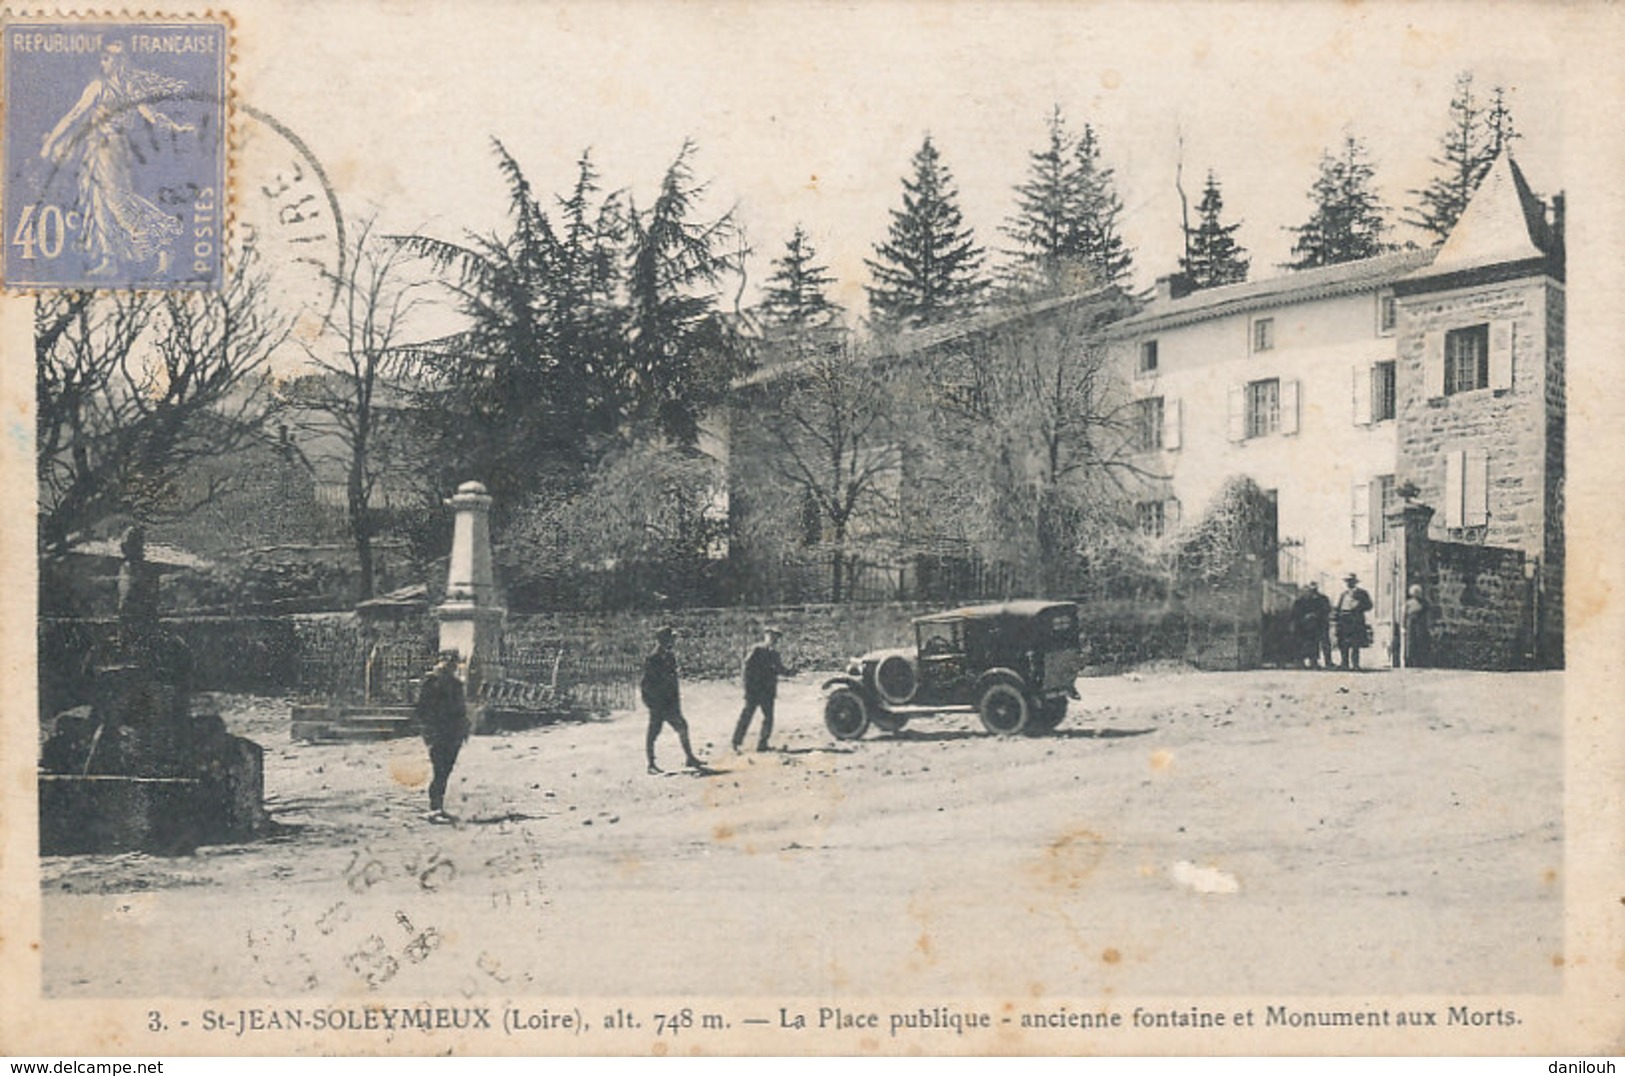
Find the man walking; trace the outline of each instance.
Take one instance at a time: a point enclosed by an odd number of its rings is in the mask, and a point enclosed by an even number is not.
[[[760,707],[762,718],[757,747],[757,751],[767,751],[773,729],[777,684],[780,676],[791,675],[783,663],[777,647],[781,634],[777,627],[765,627],[762,641],[751,648],[746,657],[743,666],[744,706],[733,734],[732,745],[735,752],[742,749],[755,710]]]
[[[1357,575],[1350,573],[1345,579],[1346,587],[1336,603],[1335,614],[1338,647],[1340,652],[1342,667],[1346,670],[1360,670],[1360,648],[1371,644],[1370,633],[1365,614],[1374,606],[1369,594],[1360,585]]]
[[[687,723],[681,712],[678,672],[673,649],[675,633],[671,627],[661,627],[656,634],[656,649],[645,659],[640,687],[641,697],[649,712],[649,722],[646,737],[646,751],[649,775],[662,774],[655,760],[655,743],[664,725],[669,724],[675,729],[686,757],[686,765],[692,769],[704,769],[704,764],[692,751]]]
[[[455,821],[444,809],[444,798],[450,776],[461,748],[470,731],[463,683],[456,673],[460,654],[455,650],[441,650],[435,665],[422,681],[415,709],[415,716],[429,753],[433,773],[429,789],[430,811],[427,819],[435,824]]]

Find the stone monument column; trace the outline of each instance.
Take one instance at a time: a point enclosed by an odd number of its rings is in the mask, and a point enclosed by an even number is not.
[[[494,578],[488,518],[492,500],[482,483],[471,481],[460,485],[455,496],[444,502],[456,512],[445,599],[435,610],[439,625],[439,649],[457,649],[465,666],[469,701],[477,699],[479,684],[502,679],[501,640],[505,611],[498,602]]]

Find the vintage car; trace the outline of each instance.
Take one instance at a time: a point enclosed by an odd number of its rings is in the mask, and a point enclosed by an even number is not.
[[[1064,719],[1068,699],[1077,697],[1074,684],[1080,665],[1079,609],[1071,603],[1030,600],[960,608],[915,619],[916,646],[871,652],[853,660],[845,674],[825,681],[825,724],[837,739],[860,739],[871,724],[886,732],[897,732],[915,715],[976,711],[988,732],[1004,736],[1052,731]]]

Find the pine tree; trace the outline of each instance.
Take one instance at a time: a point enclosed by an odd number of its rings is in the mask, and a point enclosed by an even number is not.
[[[1394,249],[1385,239],[1389,227],[1383,217],[1387,207],[1381,203],[1373,186],[1375,171],[1364,144],[1353,135],[1347,135],[1341,155],[1335,156],[1328,150],[1323,152],[1319,174],[1308,194],[1315,208],[1305,225],[1287,229],[1298,235],[1291,252],[1295,259],[1288,266],[1294,269],[1313,268],[1372,257]]]
[[[976,243],[972,229],[964,224],[951,174],[928,134],[913,160],[914,176],[903,181],[903,207],[892,211],[887,241],[874,247],[876,259],[865,259],[875,282],[867,288],[872,318],[879,324],[894,327],[915,327],[937,323],[974,312],[988,283],[980,274],[985,251]]]
[[[1406,222],[1426,231],[1437,241],[1443,241],[1455,225],[1495,158],[1516,135],[1502,88],[1493,90],[1493,105],[1486,112],[1475,99],[1471,71],[1457,75],[1455,93],[1450,104],[1450,125],[1441,140],[1441,156],[1432,159],[1441,171],[1424,189],[1410,191],[1418,200]]]
[[[1079,203],[1077,214],[1079,234],[1076,243],[1081,260],[1092,271],[1095,285],[1119,284],[1127,278],[1132,268],[1132,253],[1123,241],[1118,229],[1123,206],[1115,188],[1113,169],[1102,167],[1099,143],[1092,125],[1086,124],[1078,141],[1075,155],[1078,167]]]
[[[1240,227],[1240,222],[1228,225],[1220,224],[1223,202],[1219,184],[1213,172],[1209,170],[1198,210],[1200,221],[1196,227],[1185,227],[1188,255],[1180,259],[1181,268],[1195,290],[1245,281],[1251,264],[1245,250],[1235,241],[1234,234]]]
[[[808,333],[831,325],[840,319],[843,307],[828,298],[827,291],[836,282],[826,267],[817,261],[816,251],[802,226],[798,222],[781,258],[774,259],[759,308],[764,325],[770,333],[780,333],[799,339]]]

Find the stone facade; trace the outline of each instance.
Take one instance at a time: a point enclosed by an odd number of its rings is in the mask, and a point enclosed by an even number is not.
[[[1542,596],[1536,658],[1543,663],[1561,663],[1563,423],[1562,284],[1543,274],[1496,282],[1445,281],[1447,287],[1400,293],[1396,477],[1418,486],[1417,500],[1436,508],[1429,534],[1434,541],[1516,550],[1528,557]],[[1446,361],[1450,335],[1479,329],[1489,344],[1490,382],[1483,387],[1452,391],[1432,366]]]

